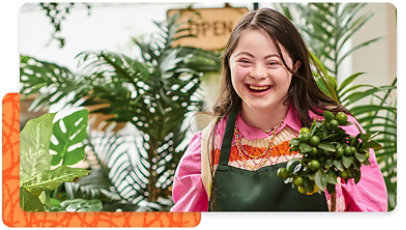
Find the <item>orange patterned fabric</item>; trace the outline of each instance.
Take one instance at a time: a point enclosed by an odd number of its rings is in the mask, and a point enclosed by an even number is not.
[[[287,158],[298,157],[298,151],[290,152],[289,141],[285,141],[281,143],[272,147],[268,154],[263,157],[270,161],[269,163],[264,165],[264,166],[287,161]],[[259,168],[251,167],[246,163],[254,160],[246,155],[240,152],[234,143],[231,147],[229,159],[229,165],[233,165],[237,162],[241,162],[241,164],[238,164],[239,168],[251,170],[255,170]],[[255,147],[248,145],[242,145],[245,151],[255,158],[261,156],[266,149],[265,147]],[[216,167],[219,163],[219,160],[221,151],[220,149],[214,149],[214,160],[215,160],[214,164]],[[264,159],[258,158],[259,161]],[[270,159],[274,159],[273,161]]]
[[[3,204],[2,202],[3,220],[4,224],[10,227],[192,227],[196,226],[200,223],[201,217],[200,212],[186,212],[182,213],[158,212],[26,212],[20,208],[19,189],[19,120],[20,110],[19,103],[20,101],[18,93],[12,93],[6,95],[3,99],[3,130],[2,134],[3,152],[3,179],[2,184],[3,188],[2,192]]]

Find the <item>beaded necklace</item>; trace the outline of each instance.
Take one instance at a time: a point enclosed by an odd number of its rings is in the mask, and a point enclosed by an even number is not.
[[[263,158],[260,163],[262,163],[263,159],[265,159],[265,157],[263,156],[267,155],[275,144],[275,134],[276,132],[282,124],[286,117],[286,114],[283,120],[277,125],[273,127],[270,131],[272,134],[267,147],[264,152],[258,155],[253,155],[247,152],[243,147],[241,142],[241,138],[236,124],[234,130],[235,143],[238,151],[243,154],[254,160],[261,158]],[[254,164],[257,165],[257,163]]]

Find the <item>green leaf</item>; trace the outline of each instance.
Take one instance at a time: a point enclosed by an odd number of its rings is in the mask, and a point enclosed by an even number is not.
[[[39,196],[42,191],[47,190],[55,190],[61,183],[66,182],[71,182],[80,177],[85,176],[91,171],[83,169],[77,168],[69,168],[65,166],[61,166],[53,170],[48,170],[38,173],[32,178],[23,184],[22,187],[29,191],[33,195]]]
[[[360,76],[366,73],[362,72],[358,72],[354,74],[353,74],[345,79],[341,84],[339,87],[338,92],[338,93],[342,92],[343,89],[350,84],[356,79]]]
[[[20,185],[27,181],[39,172],[50,169],[51,156],[49,153],[49,147],[53,124],[52,121],[55,115],[56,114],[45,114],[38,118],[32,119],[27,122],[24,128],[21,132],[20,137]]]
[[[321,77],[317,77],[315,78],[317,85],[320,89],[324,93],[331,98],[335,97],[334,96],[329,90],[326,86],[325,83]]]
[[[38,197],[33,195],[25,189],[24,188],[20,188],[20,205],[23,210],[28,211],[44,211],[44,207],[42,203],[40,201]]]
[[[305,188],[307,192],[312,192],[314,189],[314,182],[307,177],[304,177],[304,181],[303,185]]]
[[[303,144],[300,144],[299,149],[302,154],[307,153],[312,151],[312,147],[309,145],[305,143],[301,143]]]
[[[356,184],[360,181],[361,177],[361,172],[358,170],[355,171],[354,180],[355,184]]]
[[[81,199],[74,199],[70,200],[62,201],[61,206],[64,210],[69,212],[86,211],[90,212],[91,211],[101,211],[103,207],[102,208],[102,203],[100,200],[96,199],[89,200]]]
[[[327,169],[331,168],[332,165],[333,167],[333,160],[331,159],[326,159],[326,161],[324,163],[324,167]]]
[[[353,47],[343,55],[342,55],[340,59],[338,60],[337,65],[340,65],[343,60],[344,62],[344,60],[347,56],[351,54],[355,51],[361,48],[371,44],[377,41],[382,39],[382,37],[376,37],[378,38],[371,39],[362,43],[357,45],[358,46]]]
[[[340,171],[343,171],[344,169],[344,168],[341,161],[336,159],[336,160],[333,161],[333,165]]]
[[[336,148],[335,147],[333,144],[327,143],[323,142],[325,143],[319,143],[317,147],[323,150],[331,152],[336,152]]]
[[[368,104],[366,105],[362,105],[356,106],[351,108],[351,111],[354,116],[357,116],[361,114],[368,113],[372,111],[378,111],[385,110],[389,112],[393,112],[396,113],[398,108],[389,106],[370,105],[368,105]]]
[[[317,186],[320,190],[324,190],[326,188],[327,184],[327,179],[325,174],[322,170],[318,170],[315,174],[315,178],[314,179]]]
[[[326,175],[326,179],[328,183],[333,184],[337,184],[337,176],[334,171],[328,171],[328,173]]]
[[[356,159],[361,163],[365,161],[367,158],[365,155],[357,152],[355,152],[355,155],[354,153]]]
[[[318,123],[316,118],[314,118],[313,122],[310,129],[311,130],[310,134],[312,135],[310,136],[313,136],[315,132],[322,124],[319,122]]]
[[[50,205],[53,206],[61,206],[61,202],[57,199],[53,198],[50,198]]]
[[[387,86],[377,87],[371,86],[371,89],[360,91],[352,92],[351,94],[341,98],[341,102],[344,104],[348,104],[350,105],[371,95],[375,95],[377,93],[381,92],[385,92],[389,90],[395,89],[397,87],[391,86]]]
[[[51,143],[50,149],[56,152],[57,154],[53,156],[52,165],[57,165],[62,159],[62,165],[71,165],[76,163],[83,159],[85,154],[84,151],[84,147],[76,147],[74,150],[69,147],[82,143],[87,137],[87,132],[86,130],[88,122],[88,111],[85,109],[74,112],[71,114],[56,122],[53,129],[53,133],[58,142],[57,144]]]
[[[380,149],[383,147],[378,143],[375,141],[370,141],[367,143],[363,144],[363,147],[367,148]]]
[[[343,166],[346,168],[349,168],[352,163],[354,158],[353,157],[349,157],[343,156],[342,159]]]
[[[300,160],[298,159],[293,159],[289,161],[288,160],[286,167],[289,172],[292,172],[296,166],[300,163]]]
[[[302,170],[303,166],[303,165],[299,163],[300,164],[298,164],[294,167],[293,172],[295,174]]]

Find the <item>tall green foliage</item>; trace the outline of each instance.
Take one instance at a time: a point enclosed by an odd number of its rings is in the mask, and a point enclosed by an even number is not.
[[[340,73],[340,68],[344,60],[358,50],[380,40],[380,37],[372,38],[348,48],[345,47],[351,39],[368,21],[373,16],[373,12],[364,12],[365,3],[323,3],[291,4],[286,3],[275,5],[278,9],[291,19],[298,28],[313,54],[313,58],[319,71],[313,72],[320,88],[328,95],[348,108],[368,133],[380,132],[380,135],[375,140],[383,145],[383,148],[375,152],[388,189],[388,209],[392,210],[396,207],[397,181],[396,176],[397,132],[397,113],[396,100],[391,100],[390,95],[396,88],[396,77],[391,85],[377,86],[366,84],[354,84],[355,80],[361,77],[367,78],[366,74],[362,72],[355,73],[349,76],[339,85],[336,78]]]
[[[136,181],[141,182],[137,193],[149,201],[156,201],[160,197],[168,197],[170,193],[170,188],[175,168],[184,151],[181,144],[185,136],[185,130],[182,126],[188,112],[199,110],[202,105],[198,95],[198,91],[202,74],[209,71],[217,71],[220,67],[218,56],[213,53],[190,47],[172,47],[173,42],[183,37],[176,37],[179,31],[176,16],[163,23],[155,23],[160,30],[156,37],[147,41],[132,39],[141,52],[141,57],[134,59],[121,54],[106,52],[84,52],[78,55],[80,66],[83,66],[82,72],[92,92],[89,98],[85,100],[84,105],[109,104],[95,112],[116,115],[109,121],[129,122],[140,132],[139,140],[136,144],[137,155],[140,159],[135,166],[127,165],[139,173],[134,175]],[[128,165],[129,160],[121,162]]]
[[[90,112],[115,115],[107,121],[128,122],[136,131],[135,139],[130,140],[117,134],[106,134],[104,138],[90,140],[91,143],[99,141],[93,145],[96,156],[107,168],[108,178],[122,199],[126,202],[137,204],[142,201],[155,202],[162,198],[169,198],[171,194],[171,186],[175,169],[185,149],[184,141],[186,130],[184,123],[187,114],[200,109],[203,103],[199,94],[200,79],[205,72],[214,72],[220,69],[219,55],[211,52],[189,47],[178,46],[173,48],[173,42],[184,37],[177,35],[186,29],[179,29],[180,24],[177,23],[178,14],[164,22],[154,24],[159,28],[159,32],[147,40],[133,39],[135,45],[139,48],[140,54],[135,58],[118,53],[106,51],[88,51],[82,52],[77,56],[81,73],[76,74],[64,67],[27,56],[21,56],[21,70],[22,94],[27,95],[41,93],[34,101],[30,109],[41,109],[60,102],[64,99],[69,104],[85,106],[102,105],[102,107]],[[55,161],[63,158],[64,150],[58,157],[54,157]],[[128,148],[131,144],[135,148]],[[170,203],[163,206],[169,207]]]

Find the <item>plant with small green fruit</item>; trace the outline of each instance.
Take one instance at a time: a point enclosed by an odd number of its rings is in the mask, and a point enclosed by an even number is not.
[[[331,194],[335,192],[335,187],[339,177],[343,179],[346,184],[349,179],[354,179],[355,183],[359,182],[361,177],[361,173],[360,169],[362,165],[369,165],[369,148],[378,149],[382,146],[372,139],[378,134],[362,133],[361,128],[355,123],[359,131],[358,135],[354,137],[346,133],[340,126],[351,125],[345,112],[339,112],[335,115],[331,112],[326,110],[323,113],[324,120],[314,120],[310,128],[306,127],[301,128],[299,132],[299,136],[290,141],[290,152],[299,151],[300,157],[288,161],[286,167],[278,168],[277,175],[287,183],[291,183],[300,193],[310,195],[316,192],[322,193],[326,189]]]

